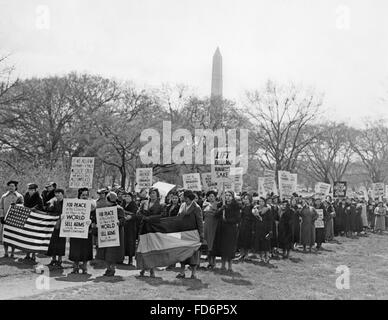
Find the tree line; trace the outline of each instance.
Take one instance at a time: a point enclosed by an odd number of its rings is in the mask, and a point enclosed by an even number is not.
[[[95,156],[95,180],[96,186],[117,182],[123,186],[133,185],[136,167],[142,167],[139,154],[141,148],[140,135],[142,130],[148,128],[162,129],[162,120],[171,120],[172,130],[183,128],[193,131],[198,128],[215,130],[219,128],[229,129],[238,128],[249,129],[249,172],[244,183],[255,190],[258,178],[264,169],[285,170],[298,173],[298,182],[311,188],[316,181],[331,183],[338,180],[347,180],[354,184],[367,186],[373,182],[382,182],[387,179],[388,149],[388,126],[386,120],[366,121],[364,128],[353,128],[344,123],[331,120],[323,120],[325,115],[323,95],[310,88],[301,87],[291,83],[280,84],[270,80],[261,88],[246,93],[244,101],[236,101],[197,96],[187,85],[162,85],[158,88],[141,89],[133,82],[122,82],[96,75],[71,73],[62,76],[22,79],[12,79],[13,69],[6,66],[6,57],[0,60],[0,183],[11,177],[44,179],[54,176],[66,184],[72,156]],[[168,165],[154,164],[154,176],[162,180],[181,185],[180,175],[187,172],[210,172],[209,165]]]

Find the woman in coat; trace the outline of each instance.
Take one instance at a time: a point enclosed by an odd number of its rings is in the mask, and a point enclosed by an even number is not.
[[[325,207],[320,198],[317,198],[314,204],[314,208],[323,211],[323,217],[324,226],[322,227],[315,227],[315,235],[316,249],[319,250],[322,248],[322,243],[326,242],[325,241],[325,236],[326,222],[328,219],[328,214]]]
[[[298,243],[299,245],[300,241],[300,226],[301,222],[299,212],[299,210],[296,198],[291,198],[291,204],[290,206],[292,210],[291,211],[293,215],[292,220],[293,232],[292,236],[293,240],[293,244],[292,249],[295,249]]]
[[[128,262],[128,266],[133,266],[132,262],[136,252],[137,227],[137,222],[136,215],[138,208],[134,200],[134,196],[129,192],[124,192],[122,196],[123,197],[122,204],[124,211],[126,219],[124,226],[124,259],[126,255],[129,257]]]
[[[271,256],[273,256],[277,254],[277,250],[279,246],[278,239],[278,231],[279,215],[280,207],[278,201],[278,196],[273,196],[271,202],[270,207],[271,209],[273,222],[272,223],[272,227],[271,246]]]
[[[70,245],[69,260],[74,262],[72,274],[78,274],[80,269],[80,262],[83,262],[81,269],[83,274],[87,274],[87,263],[93,259],[93,245],[92,230],[91,226],[92,222],[96,223],[95,209],[96,211],[96,205],[94,201],[91,201],[91,206],[90,219],[84,223],[89,226],[88,238],[84,239],[78,238],[70,238]],[[78,199],[89,200],[89,192],[88,188],[80,188],[78,191]]]
[[[309,246],[309,252],[312,252],[312,247],[315,242],[315,224],[314,226],[315,221],[318,217],[318,215],[314,208],[308,204],[306,200],[302,200],[302,205],[300,209],[299,213],[302,219],[301,226],[301,243],[303,246],[303,252],[306,252],[306,247]]]
[[[325,223],[325,241],[330,241],[334,240],[334,222],[333,220],[335,216],[335,213],[330,196],[329,195],[324,203],[324,205],[326,210]]]
[[[374,231],[379,233],[382,234],[385,229],[385,217],[387,213],[387,209],[383,206],[383,202],[381,201],[379,201],[377,207],[376,207],[374,212],[375,214],[375,218]]]
[[[33,210],[43,211],[43,201],[38,191],[38,186],[35,184],[31,183],[29,184],[28,185],[28,190],[24,197],[24,206]],[[26,257],[23,259],[26,261],[32,261],[34,264],[36,261],[36,253],[34,252],[27,252]]]
[[[203,203],[204,228],[204,240],[207,246],[208,254],[208,261],[209,263],[207,267],[209,269],[213,269],[215,266],[214,243],[217,228],[219,219],[216,215],[218,202],[217,201],[217,191],[208,191],[206,195],[207,201]]]
[[[253,250],[259,253],[260,261],[267,263],[270,261],[268,256],[271,248],[271,244],[270,240],[272,235],[273,222],[271,210],[266,204],[266,200],[264,198],[260,198],[257,205],[255,205],[252,211],[255,218],[253,229]]]
[[[252,198],[249,194],[245,194],[242,198],[241,218],[241,222],[239,230],[238,248],[240,249],[241,255],[240,259],[243,260],[248,256],[249,251],[252,247],[252,238],[254,217],[252,213],[253,206],[252,203]]]
[[[112,207],[117,207],[117,214],[119,230],[119,245],[114,247],[98,248],[97,255],[96,259],[104,260],[107,267],[104,276],[114,276],[115,272],[116,264],[122,262],[124,259],[124,226],[126,218],[123,208],[116,203],[118,199],[116,193],[112,192],[109,192],[106,197],[106,201],[97,202],[97,208]]]
[[[142,202],[138,211],[137,216],[140,220],[139,231],[141,230],[142,226],[142,222],[144,219],[148,219],[152,217],[159,216],[163,216],[164,214],[164,208],[160,202],[160,194],[158,189],[156,188],[151,188],[149,191],[149,200],[144,201]],[[150,270],[150,277],[155,277],[154,269],[152,267]],[[144,269],[140,271],[140,276],[142,277],[146,274]]]
[[[228,271],[232,273],[232,260],[235,255],[237,247],[238,231],[238,225],[241,219],[241,215],[240,208],[234,197],[233,193],[228,190],[225,194],[225,202],[217,211],[217,216],[219,217],[219,221],[216,233],[215,240],[215,256],[221,256],[221,270],[226,270],[225,267],[226,261],[228,265]]]
[[[54,201],[52,201],[46,211],[52,216],[57,216],[58,220],[51,237],[49,247],[46,255],[52,257],[52,261],[47,265],[63,269],[62,264],[62,258],[65,254],[66,238],[64,237],[60,237],[60,228],[62,216],[62,212],[64,196],[64,189],[55,189],[55,196]]]
[[[200,207],[194,200],[196,195],[192,191],[186,190],[183,195],[184,201],[182,205],[178,214],[183,219],[191,219],[189,218],[195,219],[196,224],[198,233],[199,233],[200,241],[202,243],[204,239],[204,230],[202,212]],[[189,264],[192,272],[191,279],[196,279],[196,270],[200,263],[200,250],[198,249],[191,257],[181,263],[181,269],[180,273],[175,277],[180,278],[185,278],[185,265]]]
[[[290,206],[287,200],[284,200],[280,206],[279,215],[278,236],[279,246],[283,251],[283,259],[289,258],[289,253],[292,247],[293,243],[293,216],[294,218],[293,210]]]

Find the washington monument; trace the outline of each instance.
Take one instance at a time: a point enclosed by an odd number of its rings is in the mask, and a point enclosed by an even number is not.
[[[218,99],[222,99],[222,89],[223,85],[222,80],[222,57],[219,49],[218,46],[213,56],[212,73],[211,94],[212,101],[215,97],[218,101]]]

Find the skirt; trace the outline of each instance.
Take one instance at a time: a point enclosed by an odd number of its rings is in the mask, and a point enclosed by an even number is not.
[[[48,250],[46,255],[49,256],[64,256],[65,254],[66,242],[66,238],[64,237],[59,237],[60,231],[60,229],[54,229],[50,242]]]
[[[92,236],[90,233],[87,239],[71,238],[70,239],[70,245],[69,260],[75,262],[85,261],[89,261],[93,259],[93,241]]]

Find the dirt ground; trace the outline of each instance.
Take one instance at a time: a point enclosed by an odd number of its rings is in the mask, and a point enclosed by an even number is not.
[[[338,243],[324,244],[324,251],[305,254],[299,250],[291,252],[291,260],[271,260],[269,265],[264,265],[255,260],[234,264],[234,274],[221,273],[219,269],[208,271],[201,268],[198,273],[199,280],[185,279],[175,279],[178,269],[170,271],[156,271],[156,278],[138,278],[139,271],[127,266],[119,266],[115,278],[103,277],[104,268],[101,264],[89,268],[90,275],[71,275],[71,261],[64,260],[65,270],[46,272],[49,278],[44,278],[36,272],[35,266],[26,264],[20,260],[24,254],[17,252],[15,260],[0,258],[0,299],[150,299],[170,299],[174,300],[185,299],[275,299],[388,299],[388,232],[383,235],[372,234],[357,239],[337,238]],[[338,266],[346,266],[350,269],[349,289],[337,289],[336,280],[341,274],[336,272]],[[37,261],[46,265],[51,259],[40,255]],[[0,256],[4,254],[3,248],[0,249]],[[46,282],[50,286],[41,286]],[[204,261],[203,266],[208,265]]]

